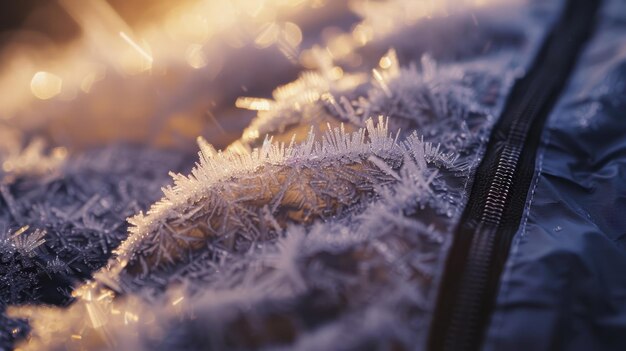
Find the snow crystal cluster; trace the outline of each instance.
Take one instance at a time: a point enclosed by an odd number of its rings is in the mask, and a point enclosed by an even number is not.
[[[199,137],[199,160],[189,173],[174,154],[153,150],[139,150],[126,146],[53,162],[55,153],[45,156],[52,162],[32,162],[49,168],[47,172],[12,170],[14,176],[0,186],[0,259],[0,270],[13,283],[0,287],[4,314],[0,314],[0,349],[25,336],[31,327],[27,342],[18,345],[24,350],[55,349],[289,349],[384,348],[415,349],[425,338],[449,235],[465,203],[470,176],[479,159],[487,135],[511,85],[514,60],[510,52],[455,63],[437,62],[426,53],[401,66],[396,51],[390,49],[375,66],[360,72],[347,72],[322,59],[319,71],[302,73],[297,80],[275,90],[271,99],[241,97],[235,105],[257,111],[257,116],[239,139],[221,152]],[[22,305],[45,302],[67,307]],[[174,184],[164,177],[170,169]],[[32,154],[45,155],[43,148]]]
[[[171,153],[121,146],[86,153],[81,156],[68,158],[54,165],[39,162],[45,155],[43,147],[38,153],[29,145],[20,155],[28,160],[22,163],[19,172],[6,171],[0,185],[0,316],[7,305],[42,303],[65,305],[71,301],[73,288],[91,277],[91,273],[103,266],[111,255],[112,251],[127,235],[126,218],[146,207],[154,201],[160,186],[169,182],[166,176],[168,169],[181,169],[180,160]],[[23,335],[28,328],[26,324],[2,318],[0,349],[9,346],[13,339]],[[51,168],[46,173],[41,172],[42,163]],[[22,166],[29,164],[39,166],[28,169]]]
[[[148,279],[166,285],[173,278],[180,280],[190,272],[184,265],[191,264],[193,270],[203,258],[218,262],[228,256],[248,252],[257,243],[275,240],[281,236],[289,224],[309,225],[318,220],[340,220],[365,207],[385,186],[404,180],[418,184],[425,189],[423,194],[432,194],[431,188],[437,175],[429,164],[454,169],[455,158],[413,134],[402,142],[388,132],[388,122],[381,117],[376,125],[370,118],[366,128],[348,134],[340,128],[328,131],[318,142],[312,132],[302,144],[272,143],[270,138],[260,147],[249,154],[219,153],[201,142],[200,162],[189,177],[174,175],[175,185],[164,189],[165,197],[151,208],[146,215],[141,214],[129,220],[133,225],[129,237],[117,250],[117,260],[107,273],[96,277],[118,290],[128,290],[129,278],[144,285]],[[424,202],[438,199],[425,197]]]
[[[13,316],[28,317],[33,328],[28,347],[35,349],[44,345],[67,343],[69,337],[78,348],[85,339],[101,348],[114,348],[119,342],[137,348],[236,348],[240,349],[291,346],[305,349],[327,347],[341,341],[355,347],[364,343],[409,345],[425,333],[443,249],[447,246],[449,229],[463,205],[468,176],[490,123],[494,97],[507,83],[469,64],[439,67],[426,55],[421,66],[400,67],[392,50],[385,56],[392,64],[375,70],[369,80],[354,91],[333,90],[306,75],[284,89],[252,125],[280,137],[264,136],[260,144],[252,133],[238,141],[238,147],[219,152],[200,137],[199,161],[188,176],[172,173],[174,184],[163,188],[164,196],[147,211],[131,218],[128,236],[118,245],[110,262],[93,275],[94,279],[73,292],[78,301],[66,309],[21,307],[10,311]],[[291,122],[280,117],[288,105],[310,123],[304,138],[295,133],[287,141],[279,135],[291,132]],[[318,91],[319,99],[295,100],[289,89]]]
[[[0,157],[3,161],[0,170],[0,178],[4,178],[5,182],[10,178],[16,178],[23,175],[43,175],[56,169],[62,165],[65,159],[67,151],[61,147],[52,149],[49,153],[45,153],[45,143],[43,139],[37,138],[33,140],[23,149],[19,147],[19,141],[15,140],[11,140],[7,141],[6,139],[16,138],[20,139],[19,135],[11,135],[10,131],[5,131],[0,133],[0,137],[5,140],[0,147]]]

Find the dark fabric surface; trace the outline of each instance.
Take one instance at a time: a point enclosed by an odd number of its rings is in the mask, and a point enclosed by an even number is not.
[[[538,152],[536,180],[529,192],[526,213],[512,246],[484,347],[488,350],[626,350],[626,67],[626,53],[619,43],[626,33],[623,6],[619,1],[606,1],[595,34],[581,58],[566,90],[549,119],[549,124],[543,135],[543,145]]]

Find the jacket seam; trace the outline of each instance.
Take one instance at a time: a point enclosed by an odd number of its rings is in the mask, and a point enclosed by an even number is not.
[[[535,194],[542,175],[544,156],[547,151],[551,135],[551,131],[549,125],[544,130],[544,136],[537,157],[537,165],[532,185],[529,190],[530,192],[525,211],[524,211],[520,228],[515,236],[508,262],[506,263],[504,272],[501,278],[501,286],[499,295],[507,298],[511,290],[510,280],[513,268],[519,256],[519,249],[522,241],[527,234],[527,227],[528,221],[533,204]],[[505,316],[509,312],[502,312],[495,316],[496,320],[493,321],[494,329],[492,341],[494,345],[500,341],[496,338],[501,332]]]

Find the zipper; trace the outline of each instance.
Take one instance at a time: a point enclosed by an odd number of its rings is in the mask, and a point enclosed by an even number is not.
[[[458,351],[479,349],[494,305],[500,277],[507,258],[512,239],[518,229],[535,169],[535,159],[545,121],[566,83],[584,44],[590,37],[600,1],[590,0],[569,0],[559,20],[550,31],[527,74],[516,82],[503,110],[501,117],[494,127],[483,158],[477,169],[467,205],[456,228],[441,283],[428,343],[428,350],[451,350]]]

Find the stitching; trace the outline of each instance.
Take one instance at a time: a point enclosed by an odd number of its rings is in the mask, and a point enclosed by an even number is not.
[[[537,157],[538,163],[537,169],[535,173],[530,195],[527,201],[526,209],[523,214],[523,220],[513,242],[513,246],[501,280],[501,286],[499,296],[507,297],[511,288],[510,281],[512,273],[512,269],[519,257],[519,253],[521,241],[527,235],[527,226],[528,220],[533,204],[535,193],[542,174],[544,156],[547,151],[547,147],[551,138],[551,130],[549,126],[545,130],[545,132],[540,150]],[[501,332],[506,312],[501,312],[496,315],[493,321],[494,336],[498,336]],[[493,338],[491,343],[497,343],[499,339]]]

